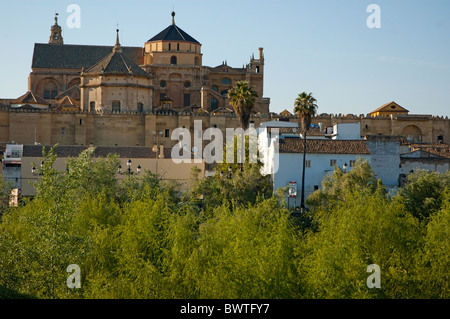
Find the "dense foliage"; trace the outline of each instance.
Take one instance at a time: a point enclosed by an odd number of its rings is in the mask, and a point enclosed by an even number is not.
[[[394,195],[387,193],[382,184],[376,180],[368,164],[361,161],[347,174],[338,169],[324,181],[323,189],[311,195],[308,202],[311,209],[308,216],[294,216],[285,207],[284,196],[268,195],[264,180],[254,166],[244,164],[242,171],[234,167],[232,176],[221,176],[199,179],[198,172],[193,172],[191,192],[183,194],[178,193],[175,186],[159,180],[150,173],[118,180],[116,174],[118,162],[115,157],[95,159],[90,149],[68,162],[67,171],[59,172],[53,169],[55,156],[51,150],[45,154],[41,177],[36,187],[37,193],[33,200],[25,200],[20,207],[7,208],[0,221],[0,295],[4,297],[67,298],[449,298],[450,204],[450,174],[418,172],[410,175],[408,184]],[[81,270],[81,289],[69,289],[65,283],[69,274],[66,269],[69,264],[78,264]],[[375,263],[381,268],[381,288],[368,289],[366,267]]]

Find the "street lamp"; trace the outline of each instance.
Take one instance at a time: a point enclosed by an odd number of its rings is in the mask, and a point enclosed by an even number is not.
[[[344,163],[343,168],[344,172],[346,172],[348,166],[347,163]]]
[[[35,163],[32,163],[31,171],[33,175],[42,175],[42,173],[40,170],[38,173],[37,170]],[[44,161],[41,161],[40,166],[41,171],[42,169],[44,165]]]
[[[135,173],[134,171],[133,173],[131,166],[132,166],[132,162],[130,158],[127,162],[127,168],[126,172],[121,172],[122,166],[119,164],[117,171],[117,173],[122,175],[126,174],[129,176],[136,174],[136,175],[140,174],[142,168],[139,164],[137,168]]]
[[[159,138],[161,135],[161,138],[163,134],[162,130],[158,131],[153,131],[153,136],[156,136],[156,144],[153,145],[153,152],[155,152],[156,164],[156,171],[155,169],[156,178],[158,178],[158,159],[160,155],[158,151]]]

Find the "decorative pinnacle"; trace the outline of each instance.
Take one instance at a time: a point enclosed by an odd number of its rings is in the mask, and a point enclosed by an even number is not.
[[[115,46],[113,50],[115,52],[121,52],[121,46],[119,40],[119,29],[116,29],[117,34],[116,37],[116,42]]]
[[[175,25],[175,13],[173,10],[171,14],[172,18],[172,25]]]

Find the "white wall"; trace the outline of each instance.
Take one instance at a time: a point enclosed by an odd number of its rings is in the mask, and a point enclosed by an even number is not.
[[[347,171],[352,170],[349,166],[350,160],[357,160],[358,158],[370,160],[370,155],[327,154],[306,154],[306,160],[310,162],[310,167],[306,167],[305,172],[305,200],[314,190],[314,186],[317,185],[321,189],[322,182],[326,175],[333,173],[334,167],[330,166],[330,159],[336,159],[336,165],[342,169],[345,162],[348,166]],[[278,170],[274,175],[273,185],[275,190],[281,187],[288,186],[291,181],[297,182],[297,195],[296,202],[298,207],[300,205],[301,187],[302,176],[303,154],[299,153],[282,153],[278,155],[280,164]],[[293,207],[294,203],[294,199],[290,199],[290,206]]]
[[[361,139],[360,128],[360,124],[359,122],[357,123],[343,123],[335,124],[333,128],[333,139],[344,140],[359,140]]]

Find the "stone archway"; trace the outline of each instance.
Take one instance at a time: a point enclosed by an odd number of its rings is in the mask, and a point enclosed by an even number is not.
[[[401,134],[402,136],[406,137],[409,142],[421,142],[422,140],[422,132],[420,128],[415,125],[407,125],[402,129]]]
[[[61,84],[55,79],[50,77],[46,77],[48,78],[41,79],[38,83],[36,87],[35,93],[41,97],[45,99],[54,99],[61,91]]]
[[[80,77],[79,79],[78,77],[73,79],[68,83],[67,88],[68,89],[74,86],[80,85]]]

